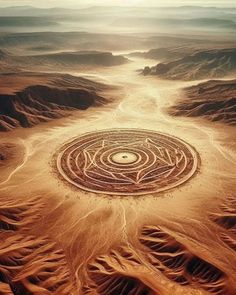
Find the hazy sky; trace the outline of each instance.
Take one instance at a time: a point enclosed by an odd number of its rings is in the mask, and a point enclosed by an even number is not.
[[[129,5],[142,6],[170,6],[191,5],[214,6],[236,6],[236,0],[112,0],[55,0],[0,0],[0,6],[24,5],[30,5],[38,7],[52,7],[56,6],[67,7],[73,7],[97,5],[114,5],[125,6]]]

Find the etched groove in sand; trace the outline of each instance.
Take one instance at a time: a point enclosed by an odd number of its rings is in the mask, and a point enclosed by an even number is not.
[[[83,135],[64,145],[57,156],[57,168],[62,177],[71,184],[81,189],[93,192],[109,194],[124,195],[141,195],[151,193],[156,193],[170,189],[182,184],[191,178],[197,170],[198,164],[198,157],[196,152],[190,145],[175,137],[157,132],[148,130],[132,129],[114,129],[90,133]]]
[[[15,295],[12,291],[9,285],[4,283],[0,282],[0,295]]]
[[[44,204],[40,198],[33,198],[29,200],[24,201],[19,204],[18,204],[17,200],[11,199],[8,196],[6,199],[2,199],[1,201],[0,208],[0,232],[4,232],[15,231],[19,229],[19,227],[26,226],[30,224],[33,224],[36,218],[37,219],[40,215],[40,211],[44,205]]]
[[[220,227],[220,228],[225,230],[225,232],[222,232],[220,235],[221,240],[233,250],[236,251],[236,201],[234,197],[230,196],[229,196],[224,203],[220,206],[221,212],[215,213],[211,213],[210,215],[210,219]]]
[[[16,295],[45,294],[59,294],[63,295],[74,294],[72,289],[74,289],[69,269],[67,265],[66,258],[63,252],[56,244],[46,237],[42,238],[38,238],[34,236],[27,236],[16,234],[13,236],[5,236],[3,241],[0,245],[0,287],[3,286],[5,291],[4,295],[12,294]]]
[[[46,237],[38,237],[26,234],[30,226],[34,224],[41,215],[45,205],[41,197],[37,197],[27,200],[19,202],[19,200],[1,196],[0,215],[0,295],[5,295],[56,294],[66,295],[71,294],[74,288],[70,272],[64,252],[55,242]]]
[[[136,268],[133,267],[140,264],[132,254],[126,253],[125,257],[120,253],[114,250],[107,255],[102,255],[96,258],[93,262],[88,265],[88,270],[89,278],[93,281],[89,285],[84,288],[84,294],[115,295],[157,295],[160,293],[148,286],[147,284],[137,277],[138,273]]]
[[[150,263],[163,273],[168,278],[183,286],[187,285],[191,285],[199,287],[210,293],[219,295],[236,294],[233,285],[231,289],[227,285],[227,277],[224,272],[215,266],[192,253],[189,249],[170,235],[159,228],[154,226],[146,226],[142,231],[140,241],[148,250],[148,253],[144,254],[148,256]]]

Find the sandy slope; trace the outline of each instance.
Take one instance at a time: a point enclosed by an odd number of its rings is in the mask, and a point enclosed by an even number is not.
[[[196,80],[200,80],[212,78],[223,78],[230,75],[235,74],[236,70],[236,48],[225,48],[227,49],[222,49],[200,50],[191,54],[187,54],[181,58],[177,58],[176,60],[164,63],[160,63],[155,66],[151,68],[146,67],[144,71],[144,75],[150,74],[159,76],[160,78],[174,80],[183,80],[187,81]]]
[[[100,106],[109,102],[98,93],[109,88],[109,87],[102,84],[93,82],[89,80],[64,74],[37,73],[23,72],[19,73],[0,74],[0,131],[8,131],[18,127],[31,127],[42,122],[46,122],[51,120],[69,115],[71,111],[80,109],[81,110],[85,110],[92,106]]]
[[[185,89],[183,95],[185,98],[182,99],[170,108],[170,114],[177,116],[202,117],[207,119],[211,121],[218,121],[223,122],[230,125],[236,125],[236,80],[211,80],[206,82],[205,82]]]
[[[100,72],[98,76],[93,73],[84,73],[84,75],[97,80],[122,86],[117,94],[121,99],[119,105],[108,105],[98,109],[88,109],[83,115],[75,113],[73,117],[39,125],[31,129],[18,130],[1,135],[1,142],[7,142],[14,138],[14,142],[21,145],[24,150],[20,165],[5,174],[0,186],[0,211],[1,241],[0,252],[1,286],[4,294],[126,294],[192,294],[235,294],[236,287],[235,232],[233,226],[235,218],[235,203],[231,200],[235,195],[235,131],[233,127],[203,122],[197,119],[170,117],[165,110],[181,97],[180,88],[190,86],[191,83],[170,82],[137,75],[135,70],[146,65],[147,60],[138,59],[133,63]],[[201,158],[200,170],[196,176],[184,185],[161,194],[138,197],[129,197],[105,196],[73,189],[59,179],[54,169],[53,156],[60,146],[70,139],[86,132],[104,129],[121,127],[150,129],[174,135],[190,143],[198,152]]]
[[[99,67],[110,67],[124,64],[130,61],[128,59],[120,55],[114,55],[110,52],[92,51],[74,51],[50,53],[39,54],[29,55],[16,55],[10,54],[6,51],[0,51],[0,69],[3,73],[4,71],[9,72],[9,69],[15,68],[30,71],[28,70],[35,71],[50,70],[55,67],[58,71],[63,69],[67,70],[73,68],[77,70],[79,69]]]

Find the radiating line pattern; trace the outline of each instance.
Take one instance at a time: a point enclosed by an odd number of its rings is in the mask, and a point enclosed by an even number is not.
[[[57,155],[57,168],[62,177],[70,183],[79,188],[88,191],[100,193],[120,195],[141,195],[160,192],[173,188],[185,182],[194,175],[198,167],[198,156],[196,152],[190,145],[175,137],[165,134],[149,130],[131,129],[113,129],[84,134],[64,145]]]

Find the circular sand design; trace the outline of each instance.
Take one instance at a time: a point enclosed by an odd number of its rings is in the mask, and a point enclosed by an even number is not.
[[[160,192],[173,188],[182,184],[191,178],[196,171],[198,166],[198,157],[196,151],[187,143],[175,137],[165,134],[153,131],[136,129],[114,129],[110,130],[98,131],[82,135],[63,146],[57,156],[57,168],[62,177],[71,184],[80,189],[97,193],[111,194],[116,195],[141,195]]]

